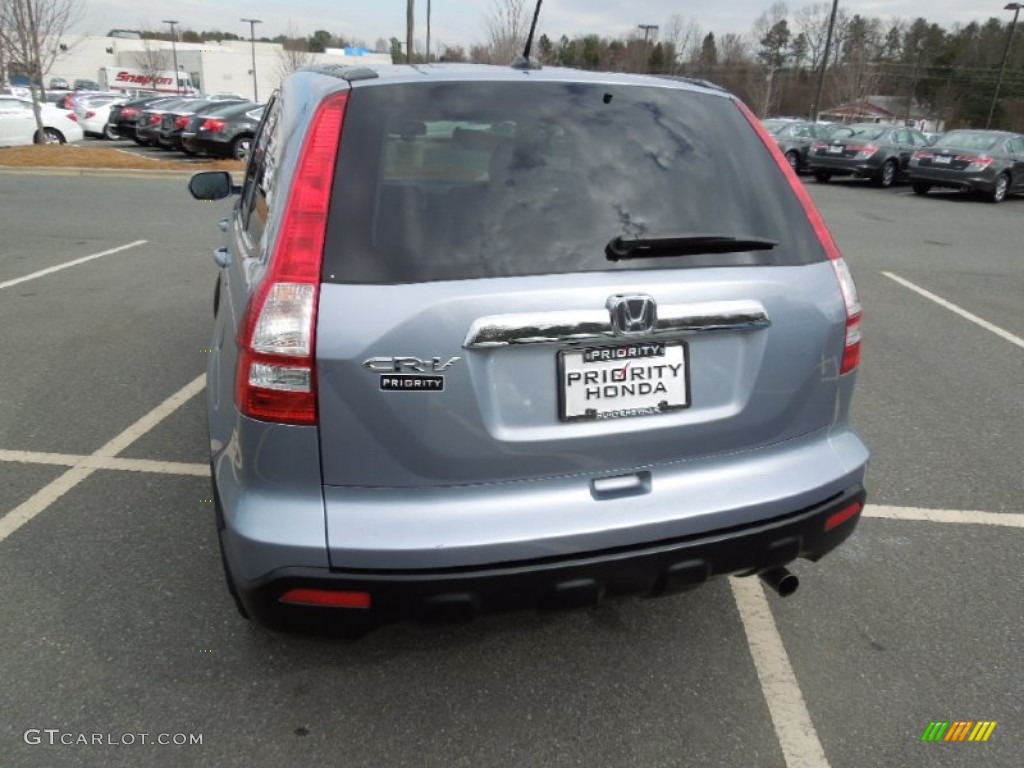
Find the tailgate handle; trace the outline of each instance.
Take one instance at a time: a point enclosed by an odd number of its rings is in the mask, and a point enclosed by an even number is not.
[[[591,496],[596,500],[605,500],[616,499],[647,494],[651,492],[651,475],[649,471],[643,471],[624,475],[592,479],[590,485]]]

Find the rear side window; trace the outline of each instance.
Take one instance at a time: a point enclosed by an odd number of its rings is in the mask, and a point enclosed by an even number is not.
[[[799,265],[826,258],[783,174],[734,103],[722,96],[669,88],[569,83],[476,82],[375,85],[354,88],[346,114],[332,198],[323,273],[325,281],[348,283],[398,283],[578,272],[714,266]],[[614,238],[636,239],[707,234],[771,238],[781,244],[773,250],[611,262],[606,258],[605,245]]]
[[[280,110],[280,100],[275,97],[269,104],[265,119],[258,130],[243,186],[242,199],[240,211],[244,228],[252,245],[258,248],[265,232],[270,214],[273,194],[276,187],[276,173],[280,150],[277,138],[277,127]]]

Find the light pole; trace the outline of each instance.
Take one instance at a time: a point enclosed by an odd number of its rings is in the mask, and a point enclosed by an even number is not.
[[[431,0],[427,0],[426,30],[426,63],[430,64],[430,41],[431,19]]]
[[[178,75],[178,65],[176,53],[176,40],[175,27],[179,22],[175,20],[164,20],[161,22],[170,25],[171,31],[172,53],[173,58],[174,74],[175,93],[180,95],[180,83]],[[154,86],[156,85],[154,81]]]
[[[406,51],[406,64],[412,64],[413,46],[414,24],[414,18],[415,0],[407,0],[407,28]]]
[[[263,22],[259,19],[241,18],[241,22],[249,23],[250,27],[251,58],[252,64],[252,72],[254,95],[254,101],[258,101],[258,92],[256,66],[255,51],[255,44],[254,29],[255,25]]]
[[[648,64],[649,60],[648,53],[648,42],[650,31],[658,31],[658,25],[646,24],[639,24],[638,28],[644,30],[644,44],[643,53],[644,57],[643,66],[643,72],[646,73],[648,69]]]
[[[813,122],[817,122],[819,118],[821,103],[825,81],[825,79],[833,36],[838,5],[838,0],[833,0],[827,31],[825,46],[813,108],[811,118]]]
[[[1017,2],[1005,5],[1003,10],[1014,10],[1014,15],[1010,27],[1004,52],[995,88],[995,91],[986,124],[986,129],[991,128],[1000,90],[1001,84],[1012,44],[1015,28],[1018,18],[1019,13],[1024,4]]]

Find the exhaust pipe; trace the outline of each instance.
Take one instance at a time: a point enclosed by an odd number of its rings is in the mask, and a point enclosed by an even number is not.
[[[759,574],[763,582],[783,598],[793,594],[799,586],[799,580],[797,576],[789,571],[786,567],[781,566]]]

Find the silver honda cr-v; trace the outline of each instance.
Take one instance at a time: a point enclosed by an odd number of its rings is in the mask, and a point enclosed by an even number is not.
[[[860,347],[860,307],[851,274],[807,193],[747,108],[727,93],[689,81],[569,70],[444,65],[320,69],[290,75],[268,103],[240,188],[223,172],[198,173],[189,186],[200,200],[240,193],[220,252],[208,394],[211,459],[225,572],[241,611],[269,625],[361,629],[403,618],[462,618],[498,608],[581,605],[615,594],[654,596],[684,590],[720,574],[760,574],[783,595],[797,586],[784,565],[800,557],[816,561],[851,534],[862,508],[868,451],[848,420]]]

